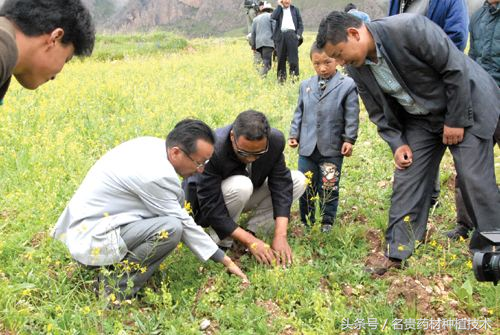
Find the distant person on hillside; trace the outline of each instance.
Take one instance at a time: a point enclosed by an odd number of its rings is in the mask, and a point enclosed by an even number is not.
[[[385,258],[371,265],[368,270],[381,275],[390,268],[401,268],[403,261],[410,257],[417,243],[425,238],[434,178],[445,150],[449,148],[453,156],[465,205],[472,218],[475,229],[470,241],[470,251],[491,251],[493,247],[480,233],[500,230],[500,192],[497,188],[493,158],[493,135],[500,116],[500,91],[496,83],[484,69],[455,47],[444,31],[424,16],[411,14],[401,14],[366,23],[352,15],[334,11],[321,21],[317,38],[318,46],[323,48],[327,54],[345,65],[350,76],[354,79],[370,118],[377,126],[379,134],[389,145],[392,151],[395,165],[393,188],[386,239]]]
[[[259,6],[263,4],[263,2],[262,1],[254,0],[244,0],[244,8],[246,9],[247,29],[247,33],[249,34],[251,33],[252,25],[253,21],[257,15],[259,11]]]
[[[298,48],[303,40],[302,36],[304,29],[302,20],[299,9],[292,5],[291,4],[291,0],[278,0],[278,5],[271,15],[271,19],[276,22],[273,34],[273,38],[277,54],[277,59],[278,65],[277,70],[278,80],[282,83],[286,80],[287,76],[286,63],[288,59],[290,76],[295,77],[299,76],[299,65]]]
[[[241,271],[217,246],[201,227],[196,224],[183,206],[185,197],[179,179],[179,175],[185,178],[203,171],[213,152],[215,139],[212,131],[204,122],[188,119],[179,122],[164,140],[152,137],[141,137],[122,143],[101,157],[89,171],[82,183],[59,218],[53,233],[54,237],[64,242],[73,258],[82,264],[101,267],[116,264],[115,270],[110,277],[104,277],[106,294],[111,294],[116,287],[120,299],[130,299],[142,288],[162,262],[175,248],[181,240],[202,262],[211,259],[224,264],[229,271],[247,280]]]
[[[350,3],[345,6],[344,11],[349,14],[353,15],[359,18],[365,22],[366,23],[371,21],[370,16],[366,13],[358,10],[355,4],[351,3]]]
[[[336,71],[337,61],[327,55],[313,42],[310,53],[310,58],[317,75],[303,81],[300,86],[298,103],[291,124],[288,142],[289,146],[293,148],[299,146],[299,154],[298,169],[307,176],[311,179],[311,185],[306,190],[300,199],[300,211],[302,224],[315,223],[315,200],[310,200],[319,195],[322,231],[329,232],[336,218],[339,196],[339,185],[344,156],[351,156],[353,146],[357,138],[359,119],[359,106],[357,89],[353,80]]]
[[[53,80],[63,67],[74,55],[81,56],[87,56],[91,54],[94,46],[95,32],[94,27],[90,13],[80,0],[6,0],[0,10],[0,104],[2,103],[13,75],[22,86],[28,89],[35,89],[49,80]]]
[[[305,189],[305,176],[298,171],[290,171],[286,165],[284,154],[285,138],[279,130],[271,128],[265,115],[252,109],[239,114],[233,123],[216,131],[217,140],[214,153],[202,174],[189,178],[183,185],[187,198],[193,209],[197,223],[207,228],[210,234],[220,247],[230,248],[234,239],[242,243],[255,257],[261,263],[271,265],[275,263],[284,266],[292,264],[292,252],[287,239],[287,232],[292,202],[300,197]],[[237,223],[243,211],[251,214],[246,229],[241,228]],[[274,229],[273,239],[270,246],[255,235],[271,233]]]
[[[500,0],[489,0],[484,2],[484,5],[480,8],[472,15],[469,28],[470,34],[470,41],[469,56],[485,69],[495,80],[500,88],[500,42],[497,41],[500,36]],[[447,236],[452,239],[467,238],[474,227],[471,218],[466,209],[460,190],[456,187],[455,197],[457,216],[457,224],[455,228],[447,233]],[[494,135],[494,142],[500,146],[500,121]]]
[[[255,52],[260,54],[261,63],[258,65],[261,66],[260,72],[262,76],[265,76],[272,66],[272,56],[274,49],[274,43],[272,38],[273,32],[272,28],[271,13],[274,10],[270,4],[266,2],[261,6],[259,8],[259,15],[254,20],[252,25],[251,40],[251,46],[254,51]]]

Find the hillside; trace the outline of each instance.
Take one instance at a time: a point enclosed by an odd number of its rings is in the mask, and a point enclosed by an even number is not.
[[[198,36],[220,35],[235,30],[245,31],[245,10],[243,6],[243,1],[227,0],[143,0],[139,1],[117,0],[84,0],[91,10],[96,19],[98,30],[106,32],[114,32],[147,31],[152,29],[159,28],[182,32],[187,35]],[[347,2],[343,0],[298,0],[293,2],[301,11],[306,29],[311,30],[316,29],[322,17],[332,10],[343,8]],[[373,17],[383,17],[387,11],[387,5],[385,0],[364,0],[356,2],[360,9],[366,11]]]
[[[242,0],[82,0],[90,9],[96,22],[98,33],[125,33],[156,30],[170,30],[188,36],[205,37],[210,36],[231,35],[236,36],[245,33],[245,11]],[[306,30],[315,31],[321,19],[332,10],[342,10],[347,3],[351,1],[357,4],[360,10],[367,12],[373,18],[386,17],[389,0],[295,0],[291,2],[301,10]],[[476,9],[484,2],[481,0],[467,0],[470,12]],[[270,0],[274,5],[276,0]],[[5,1],[0,0],[0,5]]]

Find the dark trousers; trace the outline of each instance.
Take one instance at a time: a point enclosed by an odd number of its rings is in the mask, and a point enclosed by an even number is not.
[[[269,47],[262,47],[256,50],[261,55],[262,63],[262,68],[260,69],[260,73],[262,76],[266,76],[269,70],[271,69],[272,65],[272,57],[274,49],[275,48]]]
[[[405,136],[413,153],[413,163],[405,170],[395,170],[388,229],[386,233],[386,256],[402,260],[410,257],[415,246],[415,241],[422,241],[425,236],[432,190],[437,169],[446,148],[442,142],[442,125],[438,127],[423,120],[407,119],[405,126]],[[459,176],[459,187],[463,197],[464,203],[476,230],[471,238],[470,247],[472,251],[488,251],[492,249],[489,243],[479,236],[478,232],[500,230],[500,193],[496,185],[496,181],[493,160],[493,150],[492,139],[486,140],[477,137],[466,130],[462,142],[449,147],[454,159],[456,169]],[[439,128],[441,131],[432,131]]]
[[[276,45],[275,45],[277,53],[278,63],[277,73],[278,79],[281,82],[285,81],[287,77],[286,67],[286,63],[288,59],[290,76],[298,76],[299,74],[298,44],[298,38],[294,30],[288,30],[282,33],[280,40],[276,41]]]
[[[467,211],[461,192],[458,186],[459,184],[459,177],[458,174],[455,183],[455,200],[457,216],[457,229],[461,232],[465,234],[473,230],[474,226],[471,218]],[[494,134],[493,143],[494,145],[497,144],[500,146],[500,119]]]
[[[301,220],[304,224],[314,224],[316,217],[315,203],[316,204],[316,198],[319,202],[320,215],[323,224],[333,224],[336,216],[339,196],[339,184],[343,160],[343,156],[331,157],[322,156],[316,148],[311,156],[299,156],[298,167],[299,171],[305,174],[309,171],[312,172],[311,184],[306,189],[299,201]]]

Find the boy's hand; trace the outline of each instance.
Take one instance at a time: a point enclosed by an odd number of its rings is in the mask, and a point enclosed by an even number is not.
[[[411,148],[407,145],[403,145],[398,148],[397,149],[394,154],[394,157],[396,168],[401,170],[407,168],[412,164],[412,160],[413,156]]]
[[[350,157],[352,154],[352,149],[353,145],[352,144],[348,142],[344,142],[341,149],[341,154],[347,157]]]
[[[288,141],[288,145],[292,148],[293,148],[297,147],[299,143],[296,138],[289,138]]]
[[[224,256],[224,258],[222,262],[225,266],[229,272],[241,278],[243,283],[249,283],[247,276],[243,273],[243,272],[228,256]]]
[[[443,134],[443,143],[447,145],[454,145],[459,143],[462,142],[464,135],[464,128],[455,128],[444,125]]]

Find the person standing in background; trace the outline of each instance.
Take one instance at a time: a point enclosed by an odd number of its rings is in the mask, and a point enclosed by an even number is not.
[[[389,16],[405,13],[410,13],[419,14],[427,17],[443,29],[460,51],[464,51],[467,44],[468,32],[468,14],[466,0],[390,0],[389,5]]]
[[[364,12],[358,10],[356,5],[352,3],[348,3],[344,9],[345,12],[352,15],[356,16],[362,20],[366,23],[370,22],[371,20],[368,14]]]
[[[244,0],[244,8],[246,9],[247,29],[247,33],[250,34],[251,32],[253,20],[254,20],[258,13],[260,2],[261,1],[253,0]]]
[[[272,66],[272,56],[274,49],[274,43],[272,38],[273,32],[272,28],[271,13],[274,9],[269,3],[265,2],[259,9],[259,15],[253,21],[250,42],[253,52],[258,53],[261,61],[257,64],[260,68],[259,71],[262,76],[265,76]]]
[[[295,6],[291,5],[291,0],[278,0],[278,5],[271,15],[271,19],[276,21],[273,37],[277,54],[278,62],[277,76],[280,83],[285,82],[287,77],[286,64],[288,59],[290,76],[295,77],[299,76],[299,67],[298,48],[303,40],[302,36],[304,28],[300,12]]]

